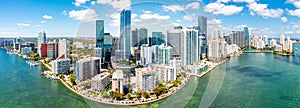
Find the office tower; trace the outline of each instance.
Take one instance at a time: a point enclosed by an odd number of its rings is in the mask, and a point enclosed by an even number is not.
[[[26,47],[28,46],[21,48],[21,53],[22,55],[26,55],[32,53],[32,47]]]
[[[152,48],[152,63],[157,63],[158,61],[159,45],[155,45],[151,46]]]
[[[284,35],[281,35],[280,38],[280,44],[283,44],[285,40],[285,39]]]
[[[69,59],[60,59],[52,61],[52,72],[56,74],[63,74],[70,70],[70,66],[72,66],[70,64],[71,60]]]
[[[70,41],[65,39],[60,39],[58,45],[58,57],[61,58],[65,59],[70,58]]]
[[[208,59],[213,60],[211,61],[215,61],[225,58],[227,55],[226,48],[227,50],[227,44],[225,40],[226,39],[220,38],[213,38],[215,39],[210,39],[212,40],[208,41]]]
[[[268,41],[268,37],[269,36],[265,35],[262,37],[262,41],[263,40],[265,45],[269,44]]]
[[[101,58],[97,57],[91,57],[87,58],[81,59],[76,62],[76,78],[77,80],[81,80],[83,81],[87,79],[89,79],[96,75],[100,73],[101,67]]]
[[[110,84],[110,74],[108,72],[104,72],[104,73],[99,74],[93,77],[92,76],[91,83],[91,87],[92,89],[100,92],[101,91]]]
[[[103,46],[104,50],[102,51],[105,51],[101,54],[104,54],[102,56],[104,59],[104,61],[107,61],[111,58],[112,54],[112,48],[113,44],[112,43],[113,39],[112,35],[109,34],[111,33],[104,33],[104,48]]]
[[[103,48],[104,44],[104,20],[96,20],[96,47],[99,47]]]
[[[164,34],[161,32],[152,32],[152,43],[151,41],[152,45],[160,45],[166,42],[163,41],[165,41]]]
[[[140,56],[141,61],[141,65],[144,65],[145,66],[151,63],[152,63],[152,57],[153,59],[152,55],[153,51],[152,47],[151,47],[147,44],[143,44],[140,49],[141,49],[140,55],[141,57]]]
[[[112,56],[116,56],[115,52],[116,50],[120,50],[120,38],[116,37],[113,37],[112,40]]]
[[[155,72],[152,72],[154,71],[150,68],[136,68],[135,70],[136,74],[136,78],[137,86],[138,90],[145,91],[143,92],[148,92],[152,91],[153,88],[154,90],[155,84]]]
[[[249,34],[250,36],[248,27],[244,27],[244,46],[249,46],[249,41],[250,43],[249,39]]]
[[[200,60],[201,50],[200,42],[198,34],[198,30],[185,28],[183,31],[183,33],[181,39],[181,56],[182,64],[180,64],[184,67],[193,63]]]
[[[41,55],[41,44],[47,43],[46,42],[46,34],[43,30],[43,32],[39,32],[38,37],[38,41],[37,39],[38,46],[37,44],[38,48],[38,53],[41,58],[42,53]]]
[[[235,38],[236,37],[235,41],[236,39],[236,44],[240,47],[244,47],[244,32],[242,31],[237,31],[236,34]]]
[[[199,32],[198,30],[199,34],[197,35],[199,35],[201,40],[199,41],[201,41],[200,43],[201,49],[200,47],[201,51],[200,51],[201,53],[201,59],[202,59],[206,58],[207,54],[207,50],[208,44],[207,45],[208,40],[207,33],[207,17],[203,16],[198,16],[198,28]]]
[[[270,41],[270,45],[272,49],[273,46],[274,48],[277,43],[277,41],[273,39]]]
[[[117,71],[113,73],[112,78],[112,91],[114,91],[120,93],[125,93],[123,92],[124,80],[123,71],[121,70],[115,70]]]
[[[120,14],[120,50],[123,50],[124,54],[123,52],[123,57],[120,59],[129,59],[131,50],[130,34],[131,30],[131,11],[129,10],[125,10],[124,8]]]
[[[98,47],[94,48],[94,57],[97,57],[102,58],[102,48],[99,47],[97,48]]]
[[[137,47],[140,45],[138,44],[140,40],[139,41],[138,33],[138,29],[137,28],[133,30],[132,29],[131,39],[131,43],[132,47]]]
[[[232,45],[233,44],[232,40],[233,42],[232,35],[233,34],[229,35],[223,37],[227,43],[227,44]]]
[[[151,46],[148,41],[148,29],[144,28],[140,28],[139,30],[138,28],[138,33],[139,47],[143,45],[144,44],[149,44],[147,45]]]
[[[221,38],[220,30],[216,29],[212,31],[212,35],[207,37],[208,41],[212,39],[219,38]]]
[[[181,53],[181,46],[182,42],[181,44],[182,27],[180,28],[179,27],[169,30],[167,30],[167,38],[166,36],[167,40],[166,38],[167,42],[166,45],[171,46],[173,49],[173,55],[171,56],[176,57],[180,57]]]
[[[237,44],[237,38],[236,31],[232,31],[232,33],[230,34],[232,37],[233,42],[232,40],[233,44]]]
[[[56,59],[58,56],[58,43],[55,41],[47,43],[47,58],[52,59]]]
[[[166,46],[163,44],[159,46],[158,51],[158,60],[159,64],[169,64],[172,57],[172,51],[173,53],[172,48],[173,47],[167,46]]]

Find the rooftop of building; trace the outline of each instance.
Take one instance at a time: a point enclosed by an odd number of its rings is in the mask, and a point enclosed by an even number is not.
[[[123,71],[121,70],[116,70],[113,74],[112,79],[123,79]]]
[[[99,57],[89,57],[87,58],[86,58],[78,60],[78,62],[87,62],[93,60],[101,60],[101,58]]]
[[[104,78],[108,77],[110,74],[107,72],[103,72],[105,73],[101,73],[93,77],[92,80],[102,80]]]
[[[137,72],[144,73],[147,74],[145,73],[150,73],[154,71],[150,68],[148,67],[146,68],[136,68],[135,71]]]

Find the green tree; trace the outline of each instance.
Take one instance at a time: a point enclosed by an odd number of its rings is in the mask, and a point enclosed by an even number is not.
[[[132,97],[130,93],[129,93],[126,95],[128,100],[129,98],[131,101]]]
[[[70,78],[71,83],[74,85],[76,85],[75,79],[76,81],[76,77],[75,73],[72,73],[69,78]]]
[[[168,92],[168,88],[164,87],[166,86],[161,85],[153,89],[153,93],[157,95],[155,96],[159,96]]]
[[[112,98],[116,100],[119,100],[123,98],[123,95],[124,94],[120,93],[113,91],[112,94]]]
[[[151,96],[146,92],[142,92],[142,96],[147,99],[148,98]]]

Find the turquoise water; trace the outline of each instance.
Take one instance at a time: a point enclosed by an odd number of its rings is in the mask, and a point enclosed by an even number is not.
[[[140,106],[138,107],[175,107],[199,107],[201,102],[210,102],[204,99],[212,99],[212,103],[208,105],[213,108],[252,107],[300,107],[300,45],[295,45],[296,56],[278,56],[271,53],[245,53],[238,57],[234,57],[214,70],[200,79],[192,77],[190,81],[185,88],[180,91],[176,94],[166,99],[152,104]],[[5,50],[0,49],[0,56],[0,107],[70,107],[74,108],[79,107],[109,107],[109,106],[89,101],[75,94],[69,90],[62,84],[58,81],[49,80],[39,74],[44,68],[43,66],[29,67],[25,62],[25,60],[15,55],[7,55]],[[211,98],[202,99],[206,94],[208,94]]]

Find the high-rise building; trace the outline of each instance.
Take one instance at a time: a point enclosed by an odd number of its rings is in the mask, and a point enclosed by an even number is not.
[[[151,47],[147,44],[143,44],[140,49],[141,49],[140,55],[141,57],[140,56],[141,61],[141,65],[145,65],[144,66],[149,64],[153,62],[152,59],[153,61],[152,57],[153,59],[152,54],[153,56],[152,52],[153,54],[153,48]]]
[[[236,43],[234,44],[236,44],[240,47],[244,47],[244,31],[237,31],[236,34],[235,39],[236,37],[235,41],[236,39]]]
[[[200,40],[198,34],[198,30],[185,28],[183,31],[183,33],[181,39],[181,58],[182,64],[180,64],[184,67],[193,63],[200,60],[201,51],[201,47]]]
[[[109,61],[112,55],[112,45],[113,47],[112,42],[113,38],[111,34],[110,36],[110,33],[105,33],[104,36],[104,47],[103,45],[104,50],[101,51],[105,51],[101,54],[103,54],[102,57],[104,58],[103,61]]]
[[[177,28],[175,29],[175,28],[167,31],[167,38],[166,36],[167,40],[166,38],[167,42],[166,45],[171,46],[173,49],[173,54],[172,56],[176,57],[180,57],[181,53],[181,40],[182,28]]]
[[[120,59],[129,59],[131,52],[131,47],[130,43],[131,45],[130,39],[131,41],[130,37],[131,27],[131,11],[129,10],[125,10],[124,8],[120,14],[120,50],[123,50],[124,53],[122,58]]]
[[[177,77],[176,74],[176,67],[172,66],[172,65],[156,64],[151,64],[150,67],[154,71],[156,76],[156,80],[164,82],[172,81],[171,82],[175,81]]]
[[[76,79],[79,80],[84,80],[89,79],[96,75],[100,73],[101,67],[101,58],[97,57],[88,57],[90,58],[81,59],[76,62]]]
[[[272,39],[270,42],[270,47],[272,48],[273,46],[274,48],[277,43],[276,40]]]
[[[70,70],[70,64],[71,60],[69,59],[60,59],[52,61],[52,72],[56,74],[63,74]]]
[[[265,35],[262,37],[262,41],[263,40],[265,45],[269,44],[268,41],[268,37],[269,36]]]
[[[198,16],[198,31],[199,29],[198,33],[199,32],[198,36],[199,34],[201,41],[200,39],[201,49],[200,47],[201,51],[200,51],[201,53],[201,59],[202,59],[206,58],[207,54],[208,43],[206,42],[208,42],[207,31],[207,17],[203,16]]]
[[[132,29],[131,38],[131,43],[132,47],[139,47],[139,40],[140,42],[138,35],[138,30],[136,27],[133,31]]]
[[[244,27],[244,43],[245,45],[243,46],[249,46],[249,41],[250,43],[249,38],[249,34],[250,36],[248,27]]]
[[[232,35],[233,34],[229,35],[223,37],[227,43],[227,44],[232,45],[233,44],[232,40],[233,42]]]
[[[116,53],[114,53],[118,50],[120,50],[120,38],[116,37],[113,37],[112,40],[112,51],[111,55],[114,56],[116,56]]]
[[[94,49],[94,57],[97,57],[102,58],[102,48],[98,47],[97,47],[95,48]]]
[[[213,61],[215,61],[225,58],[227,55],[226,48],[227,50],[227,44],[225,40],[226,39],[220,38],[213,38],[215,39],[211,39],[208,43],[208,58]]]
[[[285,40],[285,39],[284,35],[281,35],[280,38],[280,44],[283,44]]]
[[[58,43],[55,41],[47,43],[47,58],[54,59],[56,59],[58,56]]]
[[[110,74],[108,72],[104,72],[104,73],[99,74],[93,77],[92,76],[91,83],[91,87],[93,90],[100,91],[102,90],[109,85],[110,81]]]
[[[136,74],[137,86],[138,90],[145,91],[152,91],[153,88],[154,90],[155,84],[155,72],[152,72],[154,71],[150,68],[136,68],[135,70]]]
[[[151,41],[152,45],[160,45],[166,42],[163,41],[165,41],[164,34],[161,32],[152,32],[152,43]]]
[[[158,63],[161,64],[170,64],[170,61],[172,57],[173,48],[169,46],[166,46],[163,44],[159,46],[158,51]]]
[[[139,30],[138,28],[138,37],[139,43],[138,41],[140,47],[141,46],[144,44],[147,44],[151,46],[148,41],[148,29],[144,28],[140,28]]]
[[[112,80],[112,90],[119,93],[125,93],[123,92],[124,80],[123,71],[121,70],[115,70],[117,71],[113,73]]]
[[[99,47],[103,48],[104,44],[104,20],[96,20],[96,47]]]
[[[60,39],[58,45],[58,57],[63,58],[65,59],[70,58],[70,41],[65,39]]]
[[[43,32],[39,32],[38,37],[38,41],[37,39],[38,46],[37,44],[38,48],[38,53],[41,58],[42,53],[41,55],[41,44],[47,43],[46,42],[46,34],[43,30]]]

